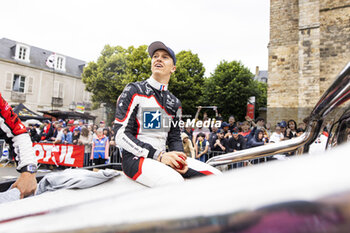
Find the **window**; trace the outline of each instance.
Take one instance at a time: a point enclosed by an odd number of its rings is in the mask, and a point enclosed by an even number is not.
[[[86,102],[90,102],[90,96],[91,96],[90,92],[84,90],[83,95],[83,101]]]
[[[28,50],[24,47],[20,47],[19,52],[19,59],[24,60],[25,60],[26,56],[26,51]]]
[[[27,62],[31,62],[29,60],[30,51],[30,47],[29,47],[25,45],[23,45],[17,44],[16,46],[16,50],[15,59]]]
[[[11,91],[12,89],[13,77],[13,73],[9,72],[6,72],[6,79],[5,86],[5,90]]]
[[[64,96],[63,83],[58,81],[55,81],[54,84],[54,90],[53,97],[58,98],[63,98]]]
[[[64,71],[65,69],[65,58],[61,56],[57,56],[56,59],[56,68],[57,70],[61,70]]]
[[[24,93],[25,85],[25,76],[20,76],[22,75],[15,74],[14,77],[13,81],[12,90],[16,92],[20,92]]]

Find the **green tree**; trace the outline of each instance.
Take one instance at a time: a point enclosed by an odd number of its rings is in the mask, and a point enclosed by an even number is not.
[[[202,93],[202,89],[204,84],[205,79],[204,77],[205,69],[199,58],[197,54],[194,54],[190,51],[181,51],[176,55],[177,59],[176,68],[177,66],[176,72],[172,76],[169,83],[169,90],[181,101],[184,115],[190,115],[194,116],[196,110],[196,106],[198,106]]]
[[[256,91],[255,94],[256,98],[255,109],[255,116],[259,116],[258,115],[259,108],[265,107],[266,109],[267,105],[267,84],[263,82],[258,82],[260,81],[253,80],[254,90]]]
[[[235,61],[230,62],[222,61],[216,68],[214,72],[210,77],[206,79],[205,85],[203,89],[203,97],[201,100],[202,103],[208,105],[214,105],[218,106],[219,112],[223,115],[224,119],[227,119],[229,115],[234,115],[237,119],[235,120],[243,120],[246,113],[246,107],[249,96],[256,96],[258,104],[263,105],[264,101],[262,100],[264,97],[264,86],[253,80],[253,74],[239,62]],[[265,104],[266,106],[266,99]]]
[[[144,45],[137,48],[131,46],[126,49],[120,46],[114,46],[106,45],[102,51],[100,56],[96,62],[90,62],[85,68],[82,76],[82,80],[86,85],[86,90],[92,93],[92,100],[95,106],[105,103],[107,111],[107,121],[111,122],[114,118],[116,103],[117,99],[122,92],[126,84],[147,79],[151,75],[150,62],[151,61],[146,50],[147,46]]]

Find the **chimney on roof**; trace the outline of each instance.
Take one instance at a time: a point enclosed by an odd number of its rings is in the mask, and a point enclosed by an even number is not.
[[[256,66],[256,70],[255,75],[257,78],[259,74],[259,66]]]

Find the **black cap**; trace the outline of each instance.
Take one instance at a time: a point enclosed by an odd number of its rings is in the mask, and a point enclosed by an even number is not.
[[[174,65],[176,65],[176,59],[174,51],[170,48],[168,47],[163,43],[159,41],[154,41],[156,42],[151,43],[148,48],[148,52],[151,57],[152,57],[154,53],[158,50],[163,50],[167,51],[170,56],[172,57]]]

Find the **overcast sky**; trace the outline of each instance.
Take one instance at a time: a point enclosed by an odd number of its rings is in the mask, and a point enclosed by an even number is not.
[[[179,0],[175,1],[161,0],[156,1],[148,0],[61,0],[57,1],[41,0],[2,0],[0,11],[0,38],[7,38],[86,61],[96,61],[104,45],[138,46],[158,40],[162,41],[176,52],[183,50],[190,50],[194,53],[198,54],[206,69],[206,75],[209,75],[222,60],[239,60],[254,73],[257,65],[261,70],[267,69],[268,61],[269,21],[269,0]]]

